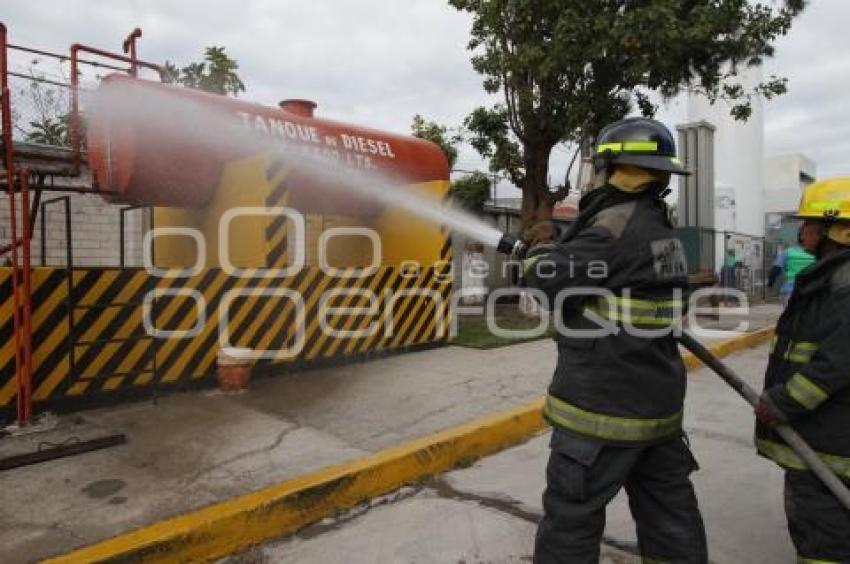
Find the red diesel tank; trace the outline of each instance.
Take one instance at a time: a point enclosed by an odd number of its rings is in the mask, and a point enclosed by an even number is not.
[[[318,178],[297,163],[306,161],[314,168],[325,163],[340,170],[378,171],[394,183],[403,184],[449,179],[447,159],[437,145],[420,139],[340,123],[313,117],[314,102],[306,100],[284,100],[277,109],[232,98],[116,74],[104,79],[89,101],[87,136],[88,160],[99,188],[110,200],[168,206],[203,207],[209,202],[218,186],[225,166],[229,161],[261,154],[279,155],[271,160],[282,159],[294,167],[295,172],[286,178],[294,198],[290,204],[300,209],[330,213],[356,213],[364,209],[364,202],[352,194],[340,189],[330,177]]]

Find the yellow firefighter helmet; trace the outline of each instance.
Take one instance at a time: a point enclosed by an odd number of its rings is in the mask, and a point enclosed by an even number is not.
[[[801,200],[797,217],[804,219],[833,221],[838,220],[850,221],[850,177],[838,177],[814,182],[805,189]]]
[[[850,177],[838,177],[814,182],[805,189],[796,216],[801,219],[806,220],[824,221],[832,224],[828,226],[827,237],[842,245],[850,245]]]

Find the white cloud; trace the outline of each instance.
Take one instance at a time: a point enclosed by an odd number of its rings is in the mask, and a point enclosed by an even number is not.
[[[843,0],[811,0],[806,10],[795,22],[789,35],[778,42],[776,57],[766,63],[765,73],[786,76],[789,80],[789,93],[765,104],[765,153],[802,152],[817,162],[819,177],[841,174],[850,174],[850,123],[847,119],[847,93],[850,89],[850,60],[846,55],[850,46],[850,37],[847,33],[846,22],[850,20],[850,3]]]
[[[159,63],[167,59],[181,63],[199,59],[205,45],[224,45],[240,65],[240,73],[249,89],[244,97],[269,105],[287,97],[311,98],[319,104],[318,115],[399,132],[408,132],[412,115],[418,113],[444,123],[457,125],[474,106],[492,101],[481,89],[481,80],[471,67],[467,50],[470,17],[451,8],[445,0],[362,0],[355,2],[320,0],[241,0],[237,2],[138,0],[118,2],[102,0],[6,0],[3,17],[14,43],[66,52],[72,41],[118,50],[125,35],[137,24],[145,33],[139,44],[139,56]],[[790,78],[789,94],[766,105],[766,153],[802,151],[817,161],[821,174],[850,169],[843,160],[850,149],[847,127],[843,126],[843,106],[850,82],[846,21],[850,21],[850,3],[843,0],[813,0],[788,37],[780,41],[776,58],[768,62],[765,74],[776,73]],[[462,150],[460,163],[465,169],[483,165],[475,153],[469,148]],[[682,113],[675,105],[659,116],[672,126]],[[555,155],[553,179],[561,177],[568,156]]]

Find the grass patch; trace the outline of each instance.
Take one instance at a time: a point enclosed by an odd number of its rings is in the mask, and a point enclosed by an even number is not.
[[[494,335],[487,326],[487,319],[483,316],[463,316],[458,321],[458,333],[450,344],[479,349],[489,349],[552,337],[555,333],[551,323],[544,334],[538,337],[511,337]],[[516,305],[497,306],[495,323],[500,329],[515,331],[533,329],[537,327],[539,320],[522,316],[517,310]]]

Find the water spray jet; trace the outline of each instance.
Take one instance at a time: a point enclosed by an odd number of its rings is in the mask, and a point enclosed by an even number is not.
[[[213,198],[228,162],[260,155],[293,169],[286,183],[292,198],[288,205],[298,210],[372,217],[388,207],[399,208],[434,225],[443,225],[491,247],[498,247],[503,234],[475,216],[453,208],[410,187],[437,180],[448,181],[448,163],[442,151],[432,143],[409,136],[386,133],[312,117],[312,102],[290,101],[282,109],[266,107],[231,98],[114,74],[103,81],[90,100],[91,117],[88,129],[88,153],[94,175],[104,195],[114,201],[203,209]]]

